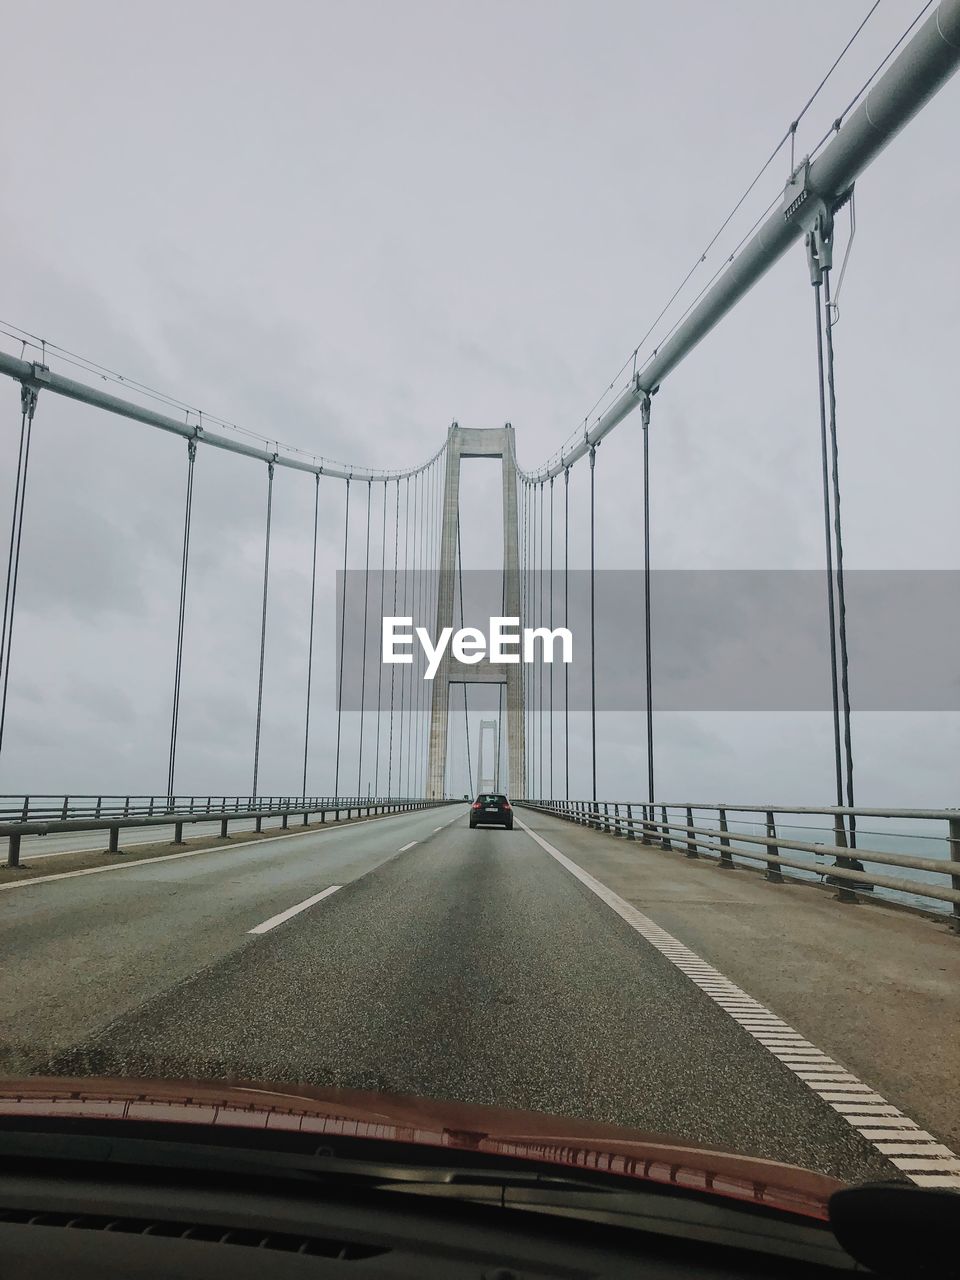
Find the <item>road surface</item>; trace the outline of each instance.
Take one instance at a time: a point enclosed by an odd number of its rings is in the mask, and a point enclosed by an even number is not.
[[[704,1144],[785,1160],[850,1179],[895,1175],[893,1167],[843,1119],[526,830],[467,829],[465,808],[457,805],[377,821],[38,884],[24,883],[0,892],[0,1073],[237,1077],[378,1090],[519,1107],[622,1123]],[[537,830],[561,851],[568,825],[538,817]]]

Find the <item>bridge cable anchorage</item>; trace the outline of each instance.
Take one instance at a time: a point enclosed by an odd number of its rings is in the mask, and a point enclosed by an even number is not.
[[[338,684],[334,798],[339,801],[339,780],[341,745],[343,698],[343,682],[345,651],[345,631],[347,596],[347,573],[349,529],[350,493],[351,481],[349,475],[345,482],[344,543],[341,601],[339,661]]]
[[[38,388],[21,383],[21,424],[7,569],[2,627],[0,631],[0,672],[2,676],[2,688],[0,692],[0,751],[2,751],[7,702],[14,621],[25,505],[27,474],[32,434],[32,427],[38,396]]]
[[[591,660],[591,754],[592,802],[596,805],[598,797],[597,788],[596,727],[596,700],[595,621],[595,466],[596,444],[591,444],[589,450],[590,498],[590,638]]]
[[[392,583],[392,616],[397,616],[399,540],[400,480],[398,476],[395,480],[395,533],[393,542],[394,556]],[[388,799],[393,797],[392,783],[393,775],[394,720],[395,712],[395,686],[396,664],[391,664],[390,683],[390,699],[387,794]]]
[[[187,592],[195,462],[197,451],[197,443],[194,437],[187,442],[188,457],[182,550],[181,574],[175,666],[175,670],[168,763],[167,794],[168,807],[172,810],[174,806],[175,788],[175,770],[185,624],[185,609]]]
[[[309,623],[307,677],[305,705],[305,718],[302,795],[305,800],[307,794],[307,782],[311,701],[315,619],[316,583],[316,570],[317,562],[320,473],[315,475],[315,494],[311,574],[310,613]]]
[[[649,395],[644,397],[641,408],[643,447],[644,575],[645,641],[645,686],[648,788],[648,802],[653,805],[655,793],[654,770],[654,745],[652,691],[652,638],[651,613],[650,533],[649,432],[651,413],[651,399]]]
[[[853,770],[845,600],[843,576],[833,343],[830,319],[830,273],[833,249],[833,209],[814,197],[806,214],[804,239],[811,282],[814,286],[824,525],[836,793],[838,809],[844,807],[844,767],[846,771],[847,806],[853,808]],[[855,814],[849,816],[849,842],[842,815],[836,818],[835,843],[856,848]],[[862,872],[863,867],[855,858],[836,863]],[[856,897],[840,885],[840,897],[853,902]],[[838,203],[843,203],[853,192],[846,192]],[[841,691],[843,724],[841,747]],[[804,190],[809,188],[804,174]]]
[[[468,789],[471,796],[475,795],[473,784],[473,776],[470,739],[468,696],[467,681],[462,682],[464,702],[464,716],[468,781]],[[460,628],[464,628],[464,601],[460,526],[459,511],[458,511],[456,528],[458,585],[460,620]]]
[[[381,532],[379,614],[380,623],[377,636],[382,636],[383,614],[385,583],[387,501],[388,481],[383,481],[383,503],[381,517]],[[383,657],[378,663],[377,706],[375,756],[375,773],[374,792],[377,797],[381,796],[380,785],[380,760],[382,717]],[[379,643],[376,650],[380,651]]]
[[[568,465],[564,470],[564,626],[569,630],[569,485],[570,469]],[[565,766],[565,798],[568,802],[570,797],[569,750],[569,664],[564,663],[564,744]]]
[[[366,529],[364,581],[364,601],[361,648],[361,683],[359,725],[357,795],[358,800],[363,795],[362,776],[363,746],[365,714],[365,697],[368,630],[369,578],[371,513],[372,501],[372,480],[367,479]]]
[[[265,535],[264,565],[259,666],[258,691],[255,742],[251,799],[256,801],[258,793],[259,758],[262,716],[262,702],[265,664],[265,643],[267,616],[270,554],[272,515],[272,502],[274,475],[274,462],[269,462],[268,467],[268,484]]]

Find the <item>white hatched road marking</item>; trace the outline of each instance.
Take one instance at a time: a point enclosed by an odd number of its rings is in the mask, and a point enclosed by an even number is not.
[[[251,934],[264,934],[339,890],[341,886],[335,884],[265,921],[248,931]]]
[[[588,873],[518,818],[517,823],[534,841],[672,963],[784,1066],[916,1185],[960,1189],[960,1158],[846,1069],[817,1048],[640,911]]]

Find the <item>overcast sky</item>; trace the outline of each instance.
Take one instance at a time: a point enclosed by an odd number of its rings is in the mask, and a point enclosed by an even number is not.
[[[9,6],[4,21],[0,317],[254,432],[352,464],[403,468],[434,453],[449,426],[515,426],[521,466],[538,466],[583,420],[868,10],[868,0],[813,0],[804,8],[763,0],[260,3],[88,3]],[[36,417],[7,729],[0,779],[3,792],[162,791],[165,785],[186,449],[175,437],[43,394]],[[957,76],[857,182],[857,232],[840,300],[836,342],[846,564],[858,568],[960,568],[956,362],[960,324],[956,231],[960,176],[956,162]],[[817,568],[823,559],[813,301],[802,247],[797,246],[668,380],[653,404],[653,563],[659,568]],[[180,791],[246,791],[251,784],[266,468],[246,459],[204,449],[198,458],[178,777]],[[658,790],[669,799],[832,801],[830,716],[667,713],[657,716]],[[313,481],[278,473],[260,788],[290,793],[300,786]],[[957,804],[958,715],[860,713],[853,724],[860,801],[873,804]],[[311,791],[333,787],[333,577],[342,552],[343,484],[323,481]],[[598,562],[609,568],[640,566],[639,415],[632,416],[598,450]],[[798,156],[815,144],[917,12],[919,1],[884,0],[798,129]],[[646,772],[641,715],[600,717],[600,790],[611,798],[640,796]],[[490,504],[498,502],[496,468],[480,461],[464,472],[464,563],[491,567]],[[691,283],[690,298],[785,182],[789,165],[783,152]],[[17,388],[0,387],[4,458],[0,510],[10,512],[18,414]],[[585,566],[586,468],[571,478],[572,563]],[[573,748],[575,794],[588,787],[586,740]],[[466,789],[462,744],[454,752],[454,783]],[[349,560],[363,562],[358,518]]]

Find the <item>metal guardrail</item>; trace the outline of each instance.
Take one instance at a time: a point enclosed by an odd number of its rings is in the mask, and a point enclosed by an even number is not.
[[[356,816],[378,816],[435,807],[448,801],[430,801],[419,798],[376,797],[189,797],[103,796],[41,797],[0,796],[0,837],[8,837],[7,868],[19,867],[22,836],[76,831],[101,830],[109,831],[108,852],[119,852],[119,830],[153,825],[174,827],[174,844],[182,844],[184,825],[220,820],[220,836],[226,839],[230,821],[254,819],[256,833],[261,831],[264,818],[281,818],[281,829],[288,829],[290,815],[302,816],[303,826],[308,825],[310,815],[320,814],[322,824],[330,813],[336,822]]]
[[[783,884],[785,869],[817,874],[837,889],[840,901],[852,902],[877,888],[908,894],[933,902],[951,904],[953,928],[960,933],[960,810],[789,807],[718,804],[655,804],[628,802],[517,800],[524,807],[554,815],[606,833],[670,851],[676,849],[692,859],[705,855],[716,859],[720,868],[735,869],[738,860],[765,864],[767,881]],[[904,820],[942,824],[941,833],[923,835],[947,843],[946,857],[921,857],[895,851],[849,846],[846,822],[856,818]],[[798,840],[783,836],[783,828],[805,825],[782,821],[786,817],[802,818],[806,815],[829,819],[826,829],[833,832],[833,842]],[[867,871],[863,863],[900,868],[944,877],[948,885]],[[763,828],[764,835],[731,828],[730,819]],[[828,869],[810,858],[834,857]],[[905,833],[865,833],[891,838]]]

